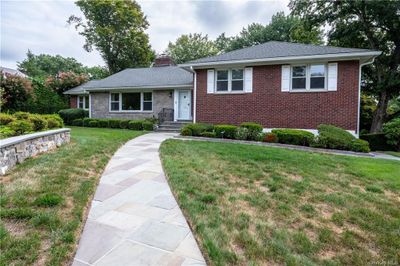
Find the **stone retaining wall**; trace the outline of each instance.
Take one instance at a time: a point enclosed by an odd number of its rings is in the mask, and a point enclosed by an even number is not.
[[[17,164],[22,163],[25,159],[36,156],[36,155],[47,152],[61,146],[61,145],[65,143],[69,143],[70,139],[70,129],[64,128],[62,129],[52,130],[19,136],[9,138],[0,140],[0,175],[4,175],[12,169]]]

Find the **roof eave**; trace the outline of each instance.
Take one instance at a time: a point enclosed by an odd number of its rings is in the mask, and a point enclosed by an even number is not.
[[[190,88],[194,86],[191,84],[181,84],[179,85],[170,85],[150,86],[124,86],[106,87],[86,88],[85,91],[90,92],[100,91],[119,90],[131,90],[150,89],[164,89],[183,88]]]
[[[320,55],[295,56],[276,57],[268,58],[251,59],[235,60],[218,61],[208,62],[190,63],[180,64],[177,66],[184,67],[196,67],[200,68],[205,67],[223,65],[248,64],[263,64],[267,63],[269,64],[274,63],[278,63],[294,61],[311,60],[330,60],[328,59],[343,60],[355,59],[359,60],[363,58],[369,58],[378,56],[383,52],[377,51],[371,51],[369,52],[343,53],[328,54]]]

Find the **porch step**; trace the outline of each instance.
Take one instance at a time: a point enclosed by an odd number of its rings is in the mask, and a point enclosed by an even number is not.
[[[182,127],[189,123],[191,123],[191,121],[166,121],[159,125],[159,126],[156,131],[173,132],[179,132]]]

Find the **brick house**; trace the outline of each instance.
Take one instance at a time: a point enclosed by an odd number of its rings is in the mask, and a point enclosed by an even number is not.
[[[266,43],[206,58],[199,59],[176,66],[165,56],[158,58],[152,67],[148,68],[127,69],[101,80],[93,81],[65,92],[71,95],[71,107],[88,108],[92,118],[126,118],[135,119],[147,117],[156,117],[162,120],[204,122],[218,124],[239,124],[243,122],[256,122],[262,124],[266,131],[275,128],[295,128],[313,131],[322,123],[339,126],[357,135],[359,130],[359,108],[361,69],[363,65],[370,64],[381,52],[371,50],[310,45],[271,41]]]

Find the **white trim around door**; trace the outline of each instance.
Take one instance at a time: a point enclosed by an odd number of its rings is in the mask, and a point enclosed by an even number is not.
[[[192,120],[192,94],[191,90],[174,90],[174,121],[183,120]]]

